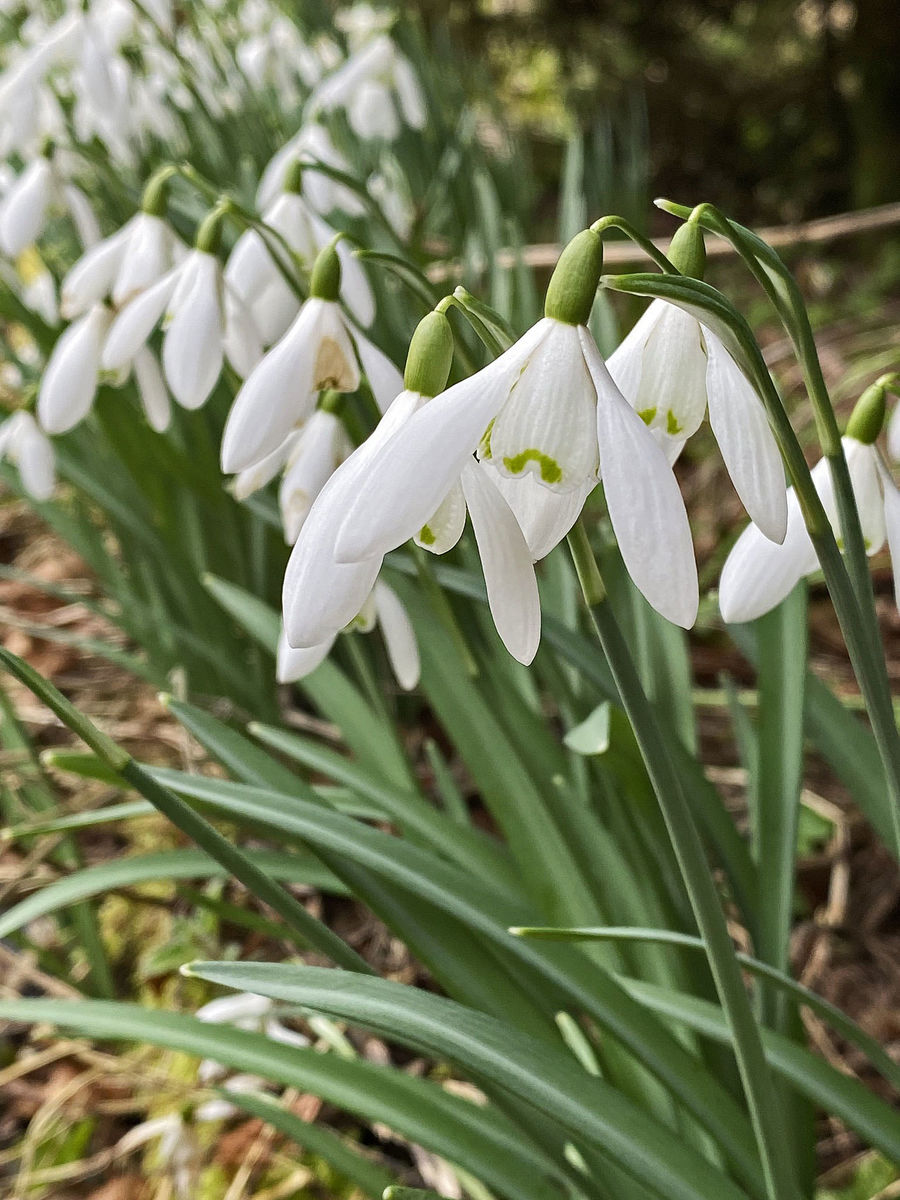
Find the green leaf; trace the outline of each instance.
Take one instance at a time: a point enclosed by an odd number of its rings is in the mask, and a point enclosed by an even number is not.
[[[613,1159],[637,1181],[665,1200],[743,1200],[745,1193],[685,1143],[602,1080],[586,1074],[568,1053],[524,1034],[502,1022],[445,999],[389,981],[361,977],[344,971],[271,964],[200,963],[185,969],[192,976],[304,1006],[359,1025],[425,1053],[448,1058],[480,1082],[487,1078],[568,1131],[578,1144],[583,1144]]]

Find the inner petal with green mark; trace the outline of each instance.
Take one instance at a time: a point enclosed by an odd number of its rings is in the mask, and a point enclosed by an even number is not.
[[[563,476],[562,469],[555,459],[535,448],[527,448],[515,456],[503,458],[504,467],[513,475],[521,474],[532,461],[537,464],[542,481],[549,484],[561,483]]]

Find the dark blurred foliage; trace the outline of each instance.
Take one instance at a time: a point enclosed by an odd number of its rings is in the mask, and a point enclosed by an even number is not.
[[[643,95],[649,129],[646,160],[647,191],[692,201],[708,199],[747,219],[785,221],[900,199],[900,0],[655,0],[484,0],[476,4],[439,0],[417,0],[425,22],[435,31],[449,22],[453,36],[492,81],[507,113],[530,136],[537,163],[546,162],[547,184],[559,161],[540,149],[579,128],[590,138],[600,122],[616,123],[616,114]]]

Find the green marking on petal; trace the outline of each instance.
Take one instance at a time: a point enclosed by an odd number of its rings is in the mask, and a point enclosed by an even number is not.
[[[427,524],[422,527],[417,536],[417,539],[422,545],[427,546],[433,545],[436,541],[436,536],[429,526]]]
[[[477,453],[480,460],[490,460],[492,457],[491,444],[491,436],[496,418],[493,418],[487,427],[480,441]]]
[[[512,457],[505,457],[503,461],[506,468],[513,475],[522,474],[528,462],[532,461],[538,464],[542,481],[549,484],[560,482],[563,476],[563,472],[556,460],[535,448],[529,448]]]
[[[652,407],[637,411],[639,416],[643,420],[646,425],[650,426],[657,412],[657,407]]]
[[[683,427],[676,418],[672,410],[667,411],[667,434],[671,436],[676,435],[682,431]]]

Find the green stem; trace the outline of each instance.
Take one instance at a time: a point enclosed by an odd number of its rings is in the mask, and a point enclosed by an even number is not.
[[[644,761],[667,828],[696,921],[701,934],[721,1005],[727,1018],[770,1200],[798,1200],[798,1193],[776,1091],[765,1060],[762,1043],[709,865],[680,779],[667,752],[663,732],[641,684],[632,658],[607,598],[597,596],[602,579],[583,527],[579,521],[568,541],[579,580],[588,580],[585,597],[599,642],[605,654]]]
[[[437,615],[453,639],[467,675],[471,678],[477,678],[479,674],[478,665],[469,647],[444,590],[437,583],[427,551],[414,544],[413,549],[418,577]]]
[[[609,228],[615,228],[626,234],[627,237],[639,247],[667,274],[675,274],[679,273],[664,253],[648,238],[643,235],[629,222],[623,217],[616,215],[611,215],[602,218],[593,223],[589,228],[594,232],[602,234]]]

